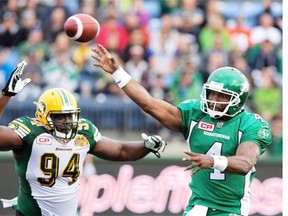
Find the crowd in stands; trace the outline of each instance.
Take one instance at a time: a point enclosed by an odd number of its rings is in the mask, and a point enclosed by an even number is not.
[[[282,151],[282,1],[268,0],[249,1],[201,0],[46,0],[1,0],[0,5],[0,87],[2,88],[19,59],[25,59],[28,63],[24,74],[32,79],[31,84],[21,93],[22,101],[27,97],[37,98],[43,90],[53,87],[63,87],[79,95],[80,99],[88,99],[95,98],[100,94],[126,97],[110,77],[93,66],[90,49],[100,43],[116,56],[121,65],[155,97],[163,99],[176,105],[187,98],[199,98],[202,86],[211,72],[218,67],[230,65],[237,68],[244,72],[249,79],[251,87],[251,92],[247,108],[259,114],[272,124],[274,140],[269,153],[280,156]],[[65,20],[71,15],[76,13],[83,13],[90,14],[98,20],[101,26],[101,31],[96,40],[89,43],[79,43],[71,41],[66,35],[63,28]]]

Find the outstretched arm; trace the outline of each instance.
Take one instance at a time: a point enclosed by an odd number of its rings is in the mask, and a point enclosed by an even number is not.
[[[98,44],[98,48],[92,49],[92,51],[96,54],[91,56],[97,61],[94,64],[94,66],[101,67],[103,70],[112,75],[115,81],[118,85],[130,98],[132,100],[145,112],[149,114],[159,121],[162,125],[172,130],[177,131],[181,131],[181,114],[180,110],[176,107],[170,104],[165,101],[153,98],[144,87],[142,87],[139,83],[132,79],[130,75],[119,66],[115,59],[102,45]]]
[[[28,78],[24,80],[21,79],[23,72],[24,69],[27,63],[23,60],[19,62],[11,74],[9,79],[5,86],[2,90],[2,94],[0,97],[0,117],[1,117],[10,99],[10,97],[14,96],[22,90],[31,80],[32,79]]]
[[[106,137],[102,137],[101,141],[98,141],[93,150],[92,154],[100,158],[108,160],[117,161],[131,161],[140,159],[144,157],[151,152],[155,154],[160,159],[160,153],[163,152],[167,144],[161,137],[156,135],[148,136],[146,134],[142,134],[143,141],[120,141]]]

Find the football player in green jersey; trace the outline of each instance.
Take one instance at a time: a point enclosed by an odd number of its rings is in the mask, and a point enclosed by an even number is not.
[[[80,182],[80,177],[83,171],[83,162],[88,153],[103,159],[117,161],[130,161],[142,158],[152,151],[159,158],[160,152],[164,150],[166,143],[161,137],[156,135],[150,136],[142,134],[144,141],[119,141],[102,136],[96,126],[88,120],[79,117],[80,111],[75,98],[69,91],[59,88],[54,88],[46,91],[40,97],[36,103],[36,118],[24,117],[20,117],[14,120],[6,127],[0,125],[0,151],[5,151],[12,150],[15,161],[17,175],[19,176],[20,182],[18,197],[12,200],[2,200],[5,207],[13,206],[16,210],[16,215],[55,215],[59,216],[76,215],[78,203]],[[3,94],[0,98],[0,110],[3,112],[11,96],[15,95],[20,91],[28,84],[30,80],[20,80],[25,64],[17,65],[16,70],[12,73],[11,77],[4,89],[2,90]]]
[[[249,92],[249,85],[247,79],[242,72],[235,68],[229,67],[222,67],[217,69],[212,73],[203,87],[200,100],[187,100],[181,103],[176,107],[162,100],[154,98],[122,68],[118,64],[115,59],[102,45],[98,44],[96,48],[91,50],[95,53],[91,56],[96,60],[93,66],[100,67],[111,75],[120,88],[144,111],[152,116],[169,129],[182,133],[191,151],[183,151],[187,156],[182,160],[190,162],[185,170],[192,170],[192,177],[189,186],[192,190],[192,194],[185,210],[182,216],[212,216],[249,215],[250,199],[249,186],[255,174],[255,165],[260,155],[264,153],[267,147],[271,142],[271,129],[269,124],[258,115],[249,112],[244,109],[244,105],[247,100]]]

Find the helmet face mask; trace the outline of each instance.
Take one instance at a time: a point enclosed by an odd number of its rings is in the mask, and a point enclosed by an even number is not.
[[[223,67],[214,71],[209,77],[207,81],[203,86],[203,89],[201,95],[201,110],[205,113],[209,114],[211,118],[220,118],[224,116],[228,117],[232,117],[236,115],[242,111],[245,104],[247,100],[249,93],[249,84],[247,79],[242,72],[234,68],[230,67]],[[212,99],[211,94],[215,94],[222,95],[219,100]]]
[[[35,103],[37,107],[35,115],[36,117],[43,125],[56,139],[62,143],[67,143],[74,138],[77,132],[79,117],[80,110],[78,107],[75,97],[71,93],[64,89],[58,88],[54,88],[44,92],[39,98],[37,103]]]

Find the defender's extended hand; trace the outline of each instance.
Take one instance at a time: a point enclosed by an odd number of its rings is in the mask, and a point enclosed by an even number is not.
[[[111,74],[116,71],[119,67],[119,65],[116,61],[114,57],[107,51],[105,47],[104,48],[101,44],[97,44],[98,48],[93,48],[92,50],[95,54],[91,56],[97,61],[92,65],[102,68],[105,71]]]
[[[27,64],[25,60],[23,60],[19,62],[11,74],[9,79],[5,86],[2,90],[2,94],[9,97],[14,96],[22,90],[31,80],[30,78],[26,78],[25,80],[21,80],[21,79],[23,72],[24,69]]]
[[[164,151],[167,144],[160,136],[156,135],[148,136],[144,133],[141,134],[141,135],[144,140],[144,144],[146,148],[150,150],[152,152],[159,158],[161,157],[160,152],[160,151],[162,152]]]

